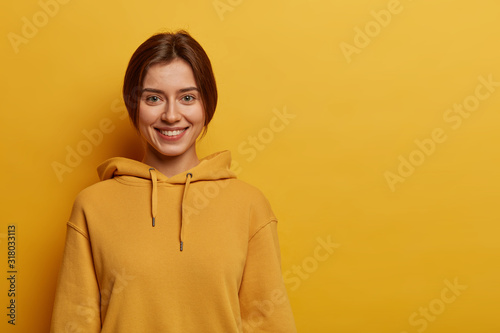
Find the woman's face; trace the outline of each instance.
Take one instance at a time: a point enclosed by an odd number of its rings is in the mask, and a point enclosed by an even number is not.
[[[142,93],[139,106],[138,130],[147,144],[146,154],[153,154],[160,158],[184,155],[189,158],[196,158],[196,150],[195,143],[204,126],[205,114],[204,109],[191,67],[186,61],[178,58],[166,64],[156,64],[150,67],[144,80]]]

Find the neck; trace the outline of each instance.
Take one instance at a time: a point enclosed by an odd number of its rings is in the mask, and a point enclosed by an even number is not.
[[[192,168],[199,164],[200,162],[197,156],[194,144],[192,148],[182,154],[177,156],[166,156],[159,153],[153,148],[149,147],[147,148],[142,162],[153,167],[169,178]]]

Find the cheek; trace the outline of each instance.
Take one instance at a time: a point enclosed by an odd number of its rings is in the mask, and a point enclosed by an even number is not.
[[[138,118],[137,122],[138,128],[141,134],[145,135],[149,128],[151,124],[153,124],[155,120],[155,115],[149,108],[140,106],[138,112]]]
[[[149,126],[150,124],[154,122],[155,116],[151,109],[147,107],[141,106],[140,105],[138,112],[138,123],[139,127]]]
[[[192,123],[196,123],[197,126],[203,127],[204,125],[205,118],[205,114],[204,110],[202,106],[200,106],[196,111],[192,113],[191,117],[191,121]]]

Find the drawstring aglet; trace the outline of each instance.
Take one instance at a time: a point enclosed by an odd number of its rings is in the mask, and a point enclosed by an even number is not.
[[[152,220],[152,227],[155,227],[155,217],[153,217]]]
[[[181,241],[180,244],[180,251],[183,251],[183,241]]]

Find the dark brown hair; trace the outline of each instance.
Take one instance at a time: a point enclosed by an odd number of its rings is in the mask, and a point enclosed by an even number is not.
[[[167,63],[177,58],[185,60],[192,68],[196,84],[200,92],[200,96],[204,107],[205,115],[204,131],[202,136],[206,134],[207,127],[213,116],[215,111],[218,97],[216,84],[210,61],[206,53],[199,43],[184,30],[181,30],[174,33],[160,33],[152,36],[139,46],[130,59],[125,75],[123,87],[123,98],[131,120],[137,130],[138,124],[139,104],[143,87],[143,82],[149,68],[153,65],[160,63]]]

